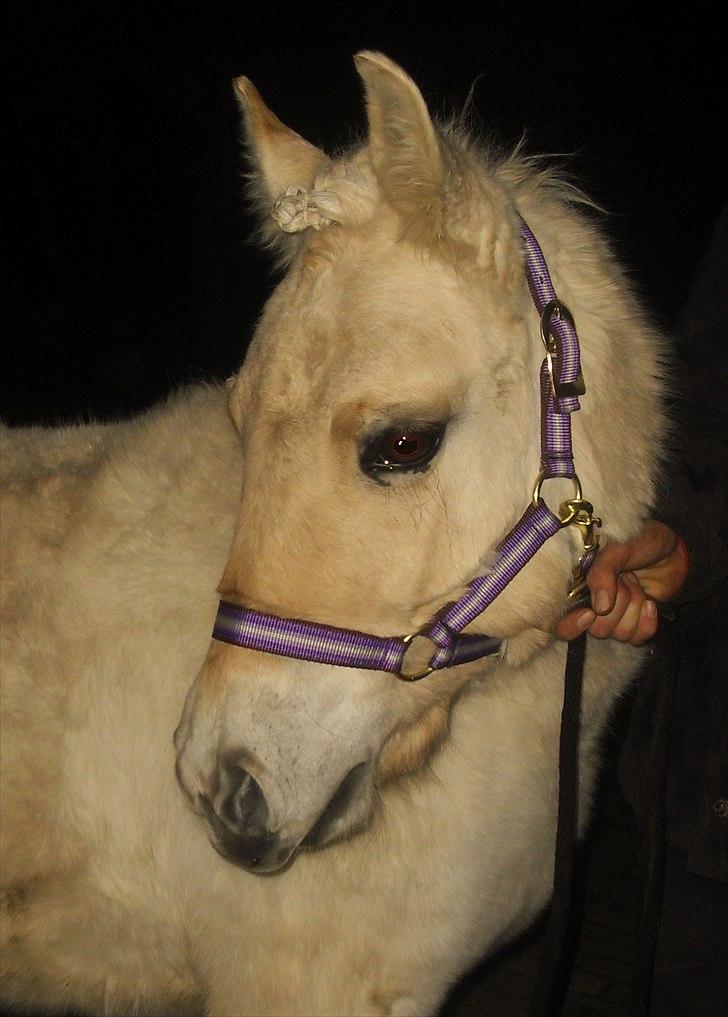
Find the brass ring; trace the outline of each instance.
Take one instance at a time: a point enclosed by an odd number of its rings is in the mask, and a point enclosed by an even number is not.
[[[570,525],[574,520],[578,514],[578,510],[573,503],[583,501],[583,496],[581,484],[578,476],[575,472],[571,478],[545,476],[542,470],[538,475],[535,482],[532,495],[532,503],[536,508],[543,500],[541,497],[541,489],[544,482],[553,479],[570,479],[574,487],[574,495],[568,502],[564,502],[560,507],[560,511],[556,514],[560,522],[562,527]],[[569,511],[561,515],[561,510],[565,504],[569,504]]]
[[[413,682],[418,681],[428,676],[436,670],[432,665],[428,666],[411,674],[407,674],[401,669],[395,674],[401,679],[408,682]],[[420,631],[416,631],[403,637],[403,643],[409,646],[415,638],[419,636],[430,641],[435,648],[435,653],[440,649],[434,641]],[[402,663],[404,665],[404,657]]]

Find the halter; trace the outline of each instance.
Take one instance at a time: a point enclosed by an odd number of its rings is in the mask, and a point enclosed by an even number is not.
[[[286,618],[221,601],[212,633],[213,639],[262,652],[338,666],[387,671],[406,681],[418,681],[435,671],[482,658],[500,651],[502,640],[483,634],[463,634],[463,629],[486,610],[548,539],[564,527],[574,525],[580,530],[584,549],[575,570],[575,585],[569,596],[577,596],[584,586],[586,574],[597,552],[599,519],[595,518],[593,506],[583,496],[580,482],[574,467],[571,436],[571,414],[580,408],[579,397],[585,393],[578,338],[570,311],[556,296],[541,248],[528,226],[521,219],[521,235],[525,248],[525,271],[529,289],[540,318],[541,336],[547,353],[540,370],[541,416],[541,461],[530,504],[497,549],[496,558],[487,572],[469,582],[467,593],[442,608],[417,631],[405,636],[384,637],[306,620]],[[540,496],[544,482],[556,478],[570,478],[574,487],[573,496],[562,503],[555,514]],[[415,638],[429,640],[435,648],[426,667],[409,672],[405,659]]]

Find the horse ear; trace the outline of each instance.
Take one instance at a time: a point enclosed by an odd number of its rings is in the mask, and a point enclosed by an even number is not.
[[[233,82],[245,116],[247,135],[252,152],[267,197],[274,201],[289,187],[295,185],[309,187],[317,171],[328,159],[324,153],[281,122],[267,106],[251,81],[245,77],[239,77]]]
[[[253,199],[261,216],[265,240],[274,246],[281,244],[289,248],[294,242],[292,238],[282,233],[270,217],[273,203],[291,187],[310,188],[317,173],[328,161],[326,154],[283,124],[267,106],[251,81],[244,76],[233,80],[234,88],[244,114],[246,139],[254,170],[251,175]]]
[[[371,162],[385,199],[403,219],[407,235],[417,234],[424,241],[443,238],[445,222],[445,164],[437,133],[421,93],[415,84],[399,66],[380,53],[364,51],[355,55],[355,65],[364,85],[369,127],[368,149]]]

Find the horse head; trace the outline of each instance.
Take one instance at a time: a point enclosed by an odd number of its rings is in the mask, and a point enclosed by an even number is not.
[[[244,485],[235,535],[219,591],[226,601],[285,617],[315,620],[379,635],[412,632],[486,570],[499,542],[527,503],[539,464],[539,324],[525,280],[520,215],[540,234],[564,297],[578,319],[590,392],[574,432],[581,476],[615,538],[633,534],[652,497],[651,448],[659,419],[655,362],[631,298],[598,233],[578,207],[579,195],[518,154],[498,160],[483,153],[458,127],[434,122],[416,85],[398,66],[379,54],[361,52],[355,60],[366,95],[368,135],[364,143],[333,159],[279,122],[247,79],[237,81],[254,169],[253,192],[262,214],[261,234],[287,271],[264,308],[243,366],[229,385],[229,408],[239,436]],[[463,690],[497,666],[497,661],[453,667],[412,685],[380,672],[288,659],[213,641],[186,703],[176,737],[178,779],[193,808],[205,816],[212,842],[224,856],[260,873],[282,868],[299,848],[316,848],[358,832],[371,822],[382,786],[421,767],[446,735],[450,710]],[[550,642],[549,631],[563,609],[577,550],[575,534],[559,533],[470,628],[500,637],[511,661],[526,661]],[[641,429],[625,449],[624,425],[633,407]],[[614,398],[623,402],[618,421],[612,412]]]

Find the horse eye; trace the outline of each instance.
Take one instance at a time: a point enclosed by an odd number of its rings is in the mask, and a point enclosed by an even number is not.
[[[445,424],[418,424],[391,428],[369,440],[364,447],[360,456],[360,465],[364,473],[376,479],[380,473],[399,471],[415,472],[425,468],[433,458],[438,449],[445,431]]]

